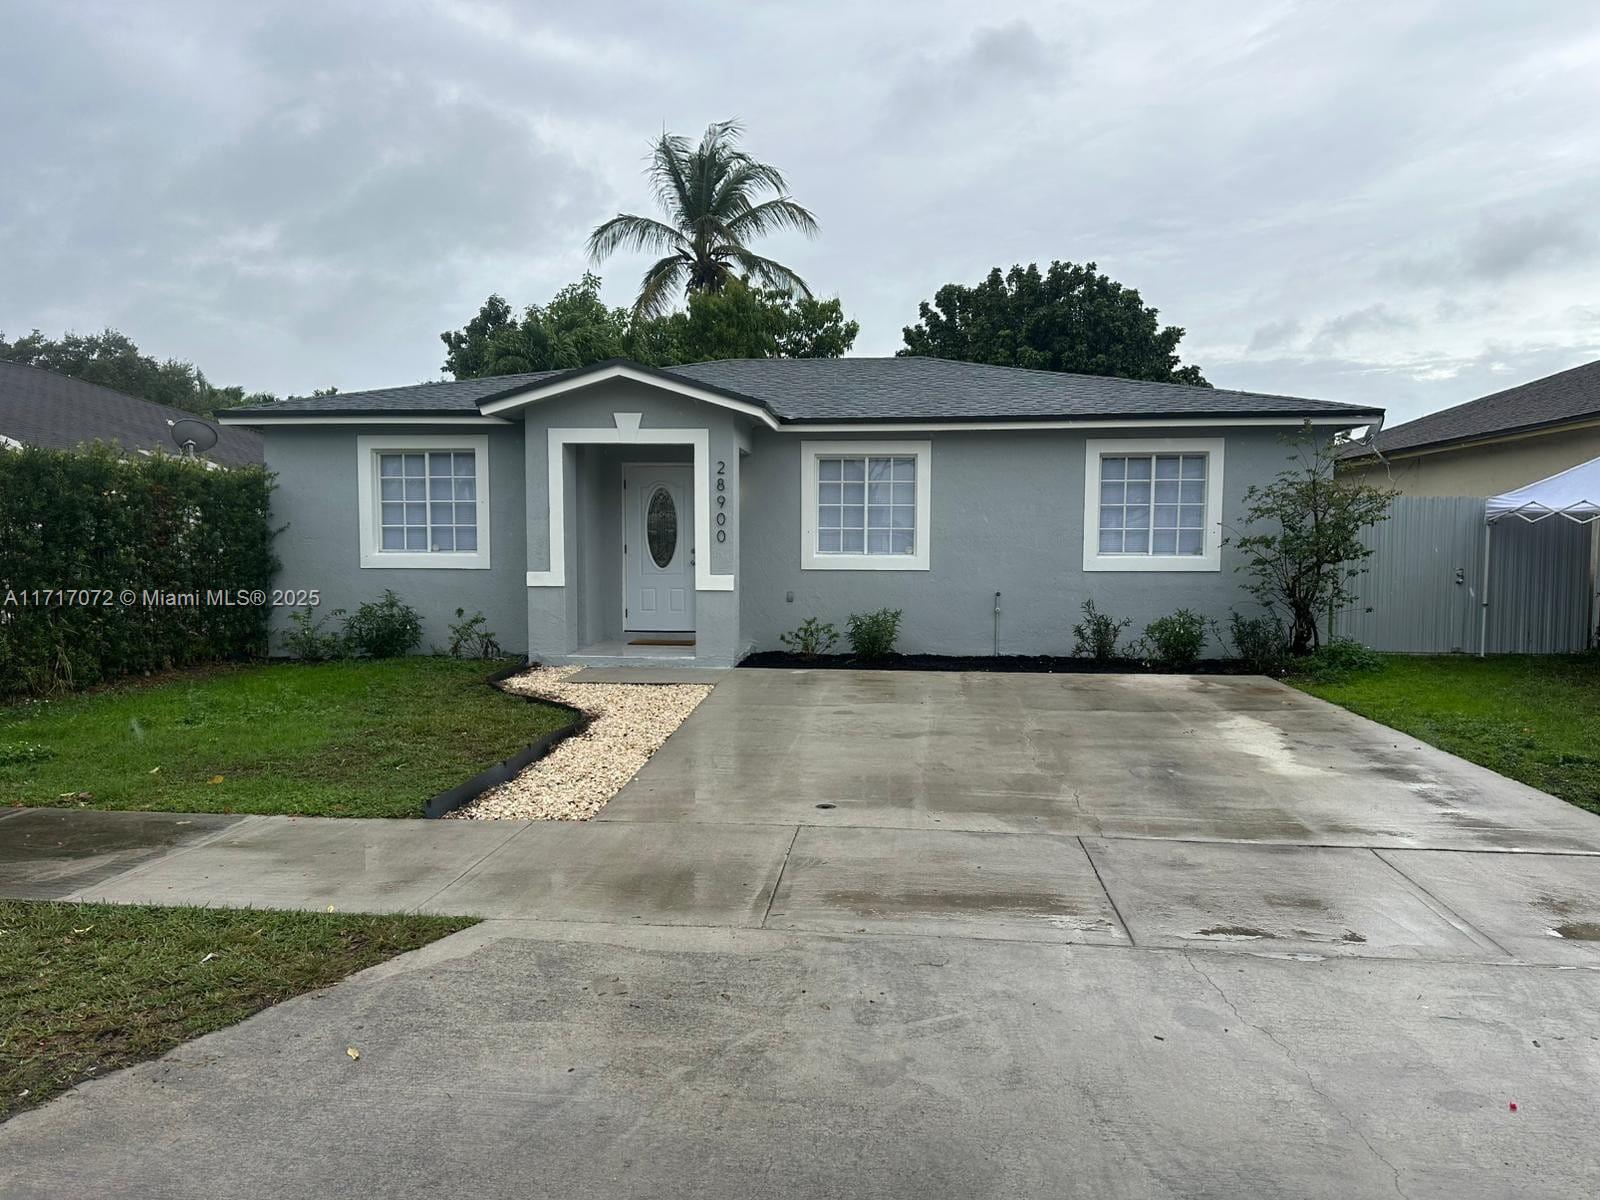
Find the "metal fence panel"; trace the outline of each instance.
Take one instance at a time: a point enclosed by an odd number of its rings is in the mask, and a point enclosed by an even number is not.
[[[1334,632],[1380,650],[1417,653],[1477,652],[1479,648],[1486,504],[1482,497],[1401,497],[1395,499],[1389,520],[1365,532],[1363,542],[1375,551],[1353,585],[1359,599],[1335,616]],[[1592,530],[1560,518],[1532,524],[1508,519],[1495,525],[1491,552],[1487,644],[1488,653],[1550,653],[1582,650],[1590,644],[1594,583],[1591,564]]]

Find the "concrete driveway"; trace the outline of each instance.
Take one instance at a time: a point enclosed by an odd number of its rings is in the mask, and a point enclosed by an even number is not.
[[[1590,1196],[1600,1189],[1592,1126],[1600,1060],[1600,819],[1263,679],[734,671],[598,820],[581,827],[266,820],[196,830],[148,852],[101,843],[79,871],[0,853],[0,891],[30,880],[50,894],[138,899],[417,908],[491,915],[477,928],[111,1077],[0,1127],[0,1195],[432,1196],[446,1189],[491,1196]],[[0,819],[0,847],[18,842],[24,814]]]

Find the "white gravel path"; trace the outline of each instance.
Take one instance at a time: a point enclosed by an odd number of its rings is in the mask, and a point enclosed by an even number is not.
[[[579,667],[538,667],[501,683],[506,691],[557,701],[585,712],[591,721],[583,733],[566,739],[512,780],[447,815],[454,819],[586,820],[594,816],[622,788],[711,691],[711,686],[698,684],[589,684],[568,682]]]

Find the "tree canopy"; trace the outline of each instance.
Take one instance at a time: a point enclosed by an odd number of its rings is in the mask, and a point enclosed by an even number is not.
[[[218,387],[210,383],[194,364],[176,359],[161,361],[141,352],[132,339],[110,327],[99,333],[84,335],[68,332],[58,339],[48,338],[36,329],[10,343],[0,334],[0,360],[36,366],[107,387],[146,400],[206,416],[227,408],[274,401],[276,397],[268,393],[246,393],[242,387]]]
[[[464,328],[440,334],[447,351],[443,368],[457,379],[550,370],[571,370],[615,357],[629,357],[648,365],[663,366],[713,359],[785,357],[839,357],[849,351],[860,329],[857,321],[846,319],[840,300],[803,297],[733,279],[720,291],[690,293],[686,309],[655,317],[636,315],[623,308],[607,308],[599,296],[600,278],[586,273],[581,280],[559,290],[547,305],[529,305],[519,316],[502,296],[492,294]]]
[[[976,286],[952,283],[938,289],[931,303],[921,302],[918,323],[903,330],[905,348],[897,353],[1034,369],[1210,386],[1195,365],[1180,365],[1177,347],[1185,331],[1180,327],[1159,325],[1157,309],[1145,305],[1139,292],[1109,278],[1092,262],[1081,265],[1055,260],[1042,275],[1036,264],[1016,265],[1003,275],[997,266]]]
[[[674,304],[677,294],[718,293],[741,275],[762,286],[811,296],[805,281],[789,267],[755,253],[749,246],[754,239],[786,228],[813,237],[819,228],[812,213],[788,196],[786,179],[775,166],[758,161],[738,146],[742,127],[736,120],[710,124],[697,146],[680,136],[663,133],[653,147],[646,173],[665,221],[636,214],[621,213],[596,227],[588,241],[589,256],[596,264],[618,249],[659,253],[664,255],[646,270],[632,311],[641,316],[661,316]]]

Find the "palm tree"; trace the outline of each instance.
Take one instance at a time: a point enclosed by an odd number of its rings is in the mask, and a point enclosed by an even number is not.
[[[819,227],[812,213],[788,197],[785,179],[776,167],[757,161],[737,146],[742,127],[735,119],[709,125],[697,147],[685,138],[664,133],[654,145],[646,173],[668,222],[633,214],[619,214],[596,228],[589,238],[587,250],[595,264],[617,249],[665,252],[645,273],[634,307],[635,316],[656,317],[670,308],[681,285],[683,292],[721,292],[737,271],[770,288],[812,296],[808,285],[790,268],[753,252],[747,243],[754,238],[789,227],[814,237]]]

